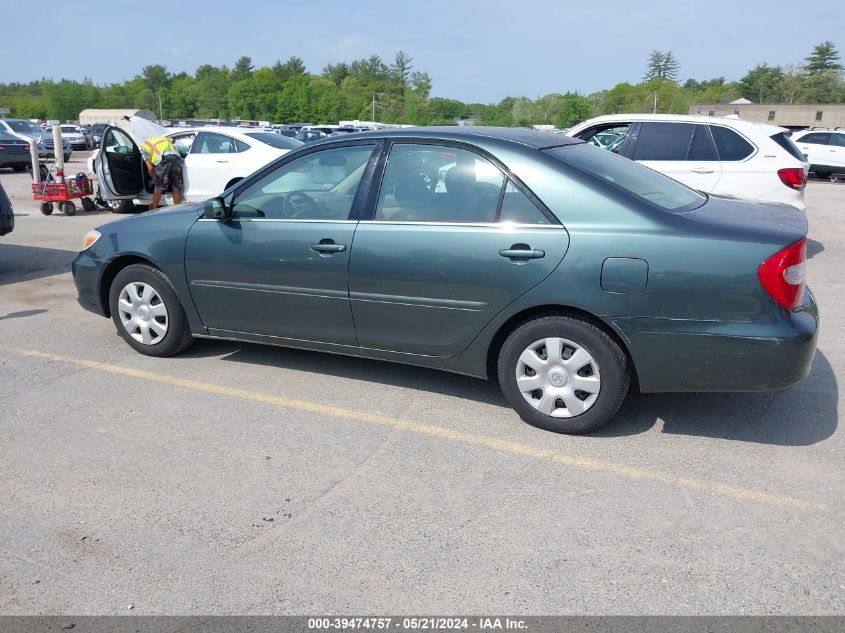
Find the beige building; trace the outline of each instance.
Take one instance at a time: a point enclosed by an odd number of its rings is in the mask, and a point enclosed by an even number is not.
[[[845,127],[845,104],[761,104],[749,103],[742,101],[728,104],[694,104],[689,107],[689,114],[716,116],[725,116],[734,114],[745,120],[776,125],[789,128],[800,128],[817,127],[830,128]]]

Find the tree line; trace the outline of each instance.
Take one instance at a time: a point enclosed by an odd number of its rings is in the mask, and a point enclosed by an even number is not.
[[[512,95],[495,104],[467,103],[458,100],[431,96],[432,78],[426,71],[415,70],[412,57],[400,50],[388,64],[377,55],[352,61],[327,64],[320,73],[309,73],[303,60],[295,56],[268,67],[255,68],[249,56],[240,57],[231,68],[202,64],[193,75],[183,72],[172,74],[164,65],[148,65],[133,80],[101,86],[88,79],[82,81],[42,79],[28,83],[0,84],[0,107],[10,108],[10,116],[43,119],[75,120],[85,108],[144,108],[163,115],[163,119],[237,119],[282,122],[305,121],[321,123],[358,119],[421,125],[451,124],[461,118],[474,118],[482,125],[522,126],[545,124],[567,127],[592,116],[609,113],[641,112],[686,113],[691,103],[715,103],[743,97],[755,102],[802,103],[845,103],[845,83],[839,53],[830,41],[817,45],[802,64],[783,67],[758,63],[738,81],[726,81],[724,77],[679,82],[681,64],[671,51],[653,51],[647,61],[645,75],[639,83],[620,83],[612,88],[585,95],[571,91],[550,94],[534,99]]]

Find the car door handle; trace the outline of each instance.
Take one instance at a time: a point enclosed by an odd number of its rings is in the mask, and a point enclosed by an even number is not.
[[[331,253],[342,252],[346,250],[346,246],[342,244],[338,244],[331,242],[322,242],[320,243],[311,245],[311,249],[320,253]]]
[[[514,260],[522,260],[543,258],[545,255],[545,251],[537,249],[516,249],[512,248],[510,249],[503,249],[499,251],[499,255]]]
[[[228,163],[231,161],[225,160],[217,160],[214,162],[219,163]]]
[[[692,168],[692,172],[699,174],[709,174],[714,172],[714,169],[709,167],[697,167],[693,169]]]

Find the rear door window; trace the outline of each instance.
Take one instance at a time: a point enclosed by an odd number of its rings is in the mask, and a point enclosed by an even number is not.
[[[716,150],[708,129],[706,125],[695,125],[695,130],[689,150],[687,160],[692,161],[718,161]]]
[[[489,223],[495,222],[504,179],[502,172],[487,160],[467,150],[445,146],[396,143],[391,149],[381,187],[375,215],[376,220],[407,222]]]
[[[696,125],[687,123],[651,122],[645,122],[641,124],[633,157],[634,160],[645,161],[682,161],[686,160],[692,141]]]
[[[719,157],[720,161],[741,161],[753,154],[755,150],[754,146],[734,131],[730,129],[720,126],[711,125],[710,127]]]
[[[532,201],[509,180],[506,186],[502,200],[499,216],[500,221],[518,224],[551,224],[548,218],[536,207]]]
[[[234,153],[236,150],[233,138],[222,134],[205,132],[200,132],[197,136],[196,141],[192,144],[191,153],[208,154]]]

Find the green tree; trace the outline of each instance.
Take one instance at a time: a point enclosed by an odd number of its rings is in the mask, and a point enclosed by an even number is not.
[[[339,88],[344,79],[350,75],[349,67],[346,63],[341,62],[336,64],[327,64],[324,68],[322,74],[325,78],[333,82]]]
[[[198,99],[197,100],[197,113],[199,117],[208,118],[225,119],[228,115],[228,103],[229,71],[226,66],[219,68],[206,64],[197,69],[196,74]]]
[[[593,111],[591,103],[585,96],[572,92],[566,92],[562,97],[562,107],[554,123],[560,128],[568,128],[593,116]]]
[[[792,67],[787,67],[784,72],[778,84],[777,91],[780,96],[780,100],[785,103],[792,104],[800,101],[805,97],[806,89],[807,77]]]
[[[831,68],[808,75],[805,84],[807,98],[810,103],[834,103],[845,102],[845,83],[842,78],[841,71]]]
[[[815,46],[813,52],[805,59],[806,63],[805,68],[806,72],[810,75],[816,75],[824,72],[830,70],[841,72],[844,67],[838,62],[840,56],[834,44],[828,40]]]
[[[412,91],[424,99],[428,99],[429,97],[432,86],[432,80],[427,72],[420,72],[414,71],[409,78]]]
[[[400,50],[395,54],[394,61],[390,66],[389,71],[390,76],[397,85],[399,94],[404,98],[404,94],[409,82],[410,74],[412,67],[412,58],[406,54],[404,50]]]
[[[240,81],[249,80],[252,74],[254,68],[251,57],[247,56],[241,56],[236,62],[231,73],[231,77],[233,81]]]
[[[739,85],[740,92],[742,96],[748,99],[759,103],[774,102],[779,100],[779,85],[783,77],[783,71],[779,66],[775,67],[770,67],[765,62],[757,65],[751,70],[740,80]]]
[[[153,94],[157,94],[163,88],[168,87],[170,80],[170,74],[165,66],[157,64],[143,67],[140,78],[144,81],[144,87],[150,90]]]
[[[283,63],[279,60],[272,68],[273,72],[284,82],[294,76],[307,74],[305,65],[302,59],[296,56],[292,56]]]
[[[646,73],[644,77],[645,81],[656,79],[674,81],[677,77],[680,66],[672,51],[664,52],[657,50],[653,50],[648,59]]]

